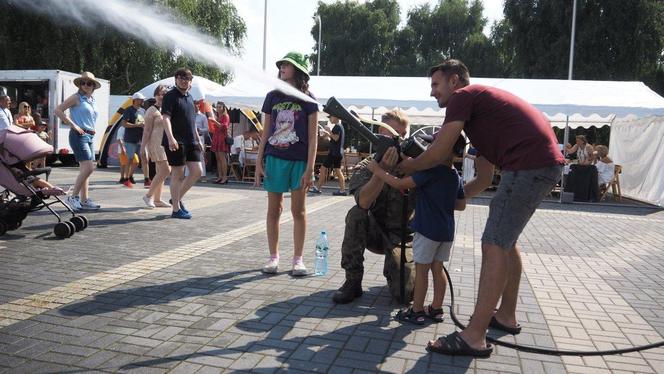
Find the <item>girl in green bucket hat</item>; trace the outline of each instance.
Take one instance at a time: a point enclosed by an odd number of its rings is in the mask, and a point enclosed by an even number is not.
[[[257,158],[255,174],[255,186],[260,186],[261,181],[268,193],[268,207],[266,220],[269,252],[270,256],[262,271],[267,274],[277,273],[279,264],[279,222],[283,204],[283,193],[291,191],[291,212],[293,217],[294,229],[292,271],[292,276],[302,276],[308,274],[302,258],[306,228],[306,218],[305,203],[307,192],[312,183],[317,145],[318,104],[291,97],[276,89],[267,94],[261,111],[266,115]],[[290,52],[275,63],[279,70],[278,78],[288,83],[305,94],[313,98],[309,90],[308,60],[302,53]]]

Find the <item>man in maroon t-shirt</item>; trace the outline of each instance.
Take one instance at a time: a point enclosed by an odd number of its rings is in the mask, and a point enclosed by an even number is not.
[[[517,239],[537,207],[560,179],[564,159],[558,147],[558,143],[547,119],[533,106],[508,92],[490,86],[470,85],[468,69],[461,61],[451,59],[431,68],[431,96],[435,97],[440,107],[447,107],[445,121],[435,140],[425,153],[414,159],[403,160],[400,170],[408,174],[438,165],[452,150],[453,145],[463,129],[478,152],[476,161],[477,176],[465,185],[466,198],[474,197],[491,185],[495,165],[501,169],[501,181],[496,194],[491,201],[489,215],[482,238],[482,264],[477,302],[472,319],[466,329],[429,342],[427,350],[450,355],[491,356],[492,346],[486,343],[486,329],[492,327],[516,335],[521,329],[515,314],[522,266],[519,251],[516,246]],[[495,311],[499,298],[502,304]]]

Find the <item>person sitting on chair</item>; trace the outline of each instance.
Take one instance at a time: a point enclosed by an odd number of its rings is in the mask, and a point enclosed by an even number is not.
[[[600,189],[607,188],[612,181],[614,177],[615,164],[608,156],[608,147],[601,145],[597,145],[595,148],[597,160],[595,165],[597,169],[598,173],[598,181]]]

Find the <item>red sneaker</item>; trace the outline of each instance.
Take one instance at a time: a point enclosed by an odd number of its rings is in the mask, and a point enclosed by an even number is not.
[[[149,188],[151,185],[151,180],[149,179],[145,179],[144,182],[144,188]]]
[[[123,182],[123,185],[128,188],[133,188],[133,185],[129,179],[128,179]]]

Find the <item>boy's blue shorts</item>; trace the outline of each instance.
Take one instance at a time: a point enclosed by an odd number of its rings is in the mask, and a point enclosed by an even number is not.
[[[301,179],[306,169],[306,161],[286,160],[269,155],[267,155],[265,161],[264,178],[263,183],[264,187],[268,192],[281,193],[297,190],[301,188]]]

